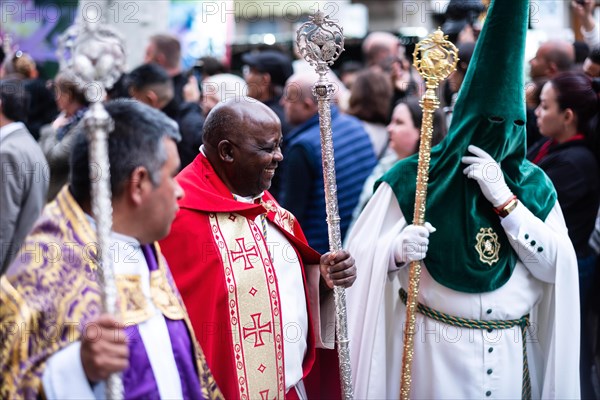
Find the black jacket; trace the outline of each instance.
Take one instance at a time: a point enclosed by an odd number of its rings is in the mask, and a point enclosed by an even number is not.
[[[553,183],[558,195],[558,200],[564,215],[570,238],[573,243],[578,259],[584,258],[592,254],[588,242],[593,229],[600,201],[600,190],[599,165],[592,151],[588,148],[583,140],[577,140],[551,146],[548,153],[537,165],[544,170]],[[528,153],[527,158],[531,160],[537,155],[540,149],[547,140],[541,140],[534,145]]]

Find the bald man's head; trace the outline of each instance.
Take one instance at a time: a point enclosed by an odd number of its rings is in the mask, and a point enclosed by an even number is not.
[[[239,136],[244,135],[246,129],[251,129],[265,123],[280,123],[279,119],[275,113],[268,107],[261,102],[248,97],[236,97],[217,104],[208,115],[203,128],[203,142],[214,147],[222,140],[230,139],[234,140]]]
[[[231,99],[219,104],[212,109],[208,116],[204,125],[204,142],[206,155],[218,176],[233,194],[244,196],[255,196],[268,189],[278,164],[283,158],[280,147],[282,139],[281,126],[280,120],[274,112],[262,103],[251,98],[244,97]]]
[[[553,40],[542,43],[539,47],[534,58],[530,60],[530,64],[531,68],[530,75],[532,79],[545,78],[551,78],[561,72],[569,71],[573,66],[575,62],[575,50],[573,44],[567,41],[561,40]]]
[[[384,60],[401,56],[401,43],[397,36],[387,32],[381,32],[377,31],[369,34],[364,40],[362,46],[363,57],[367,66],[372,66],[381,64]]]
[[[316,74],[311,72],[305,72],[292,75],[287,81],[283,95],[281,99],[281,105],[283,106],[286,120],[293,125],[298,125],[303,123],[315,115],[318,109],[317,102],[312,93],[312,88],[318,78]]]

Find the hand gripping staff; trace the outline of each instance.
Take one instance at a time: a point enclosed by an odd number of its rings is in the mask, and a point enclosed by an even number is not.
[[[431,143],[433,131],[433,114],[440,104],[435,92],[440,82],[449,76],[456,68],[458,60],[458,50],[444,35],[442,31],[439,29],[417,44],[413,55],[415,67],[426,82],[426,92],[420,102],[423,112],[423,117],[418,158],[413,225],[425,225],[425,211],[431,151]],[[410,399],[411,377],[411,369],[414,352],[414,340],[416,324],[416,315],[421,267],[421,261],[411,261],[409,268],[409,281],[408,296],[406,304],[406,318],[404,330],[404,339],[400,399],[405,400]]]
[[[99,286],[102,290],[102,300],[104,312],[117,316],[117,292],[113,268],[108,251],[110,232],[112,228],[112,214],[108,144],[108,135],[113,128],[113,122],[102,104],[107,89],[111,88],[125,70],[125,51],[122,38],[115,30],[104,24],[102,16],[108,8],[107,0],[94,0],[94,4],[88,0],[82,0],[78,20],[61,35],[57,52],[60,63],[60,70],[69,72],[84,91],[90,105],[83,119],[90,146],[89,153],[92,209],[96,223],[97,245],[97,273]],[[114,400],[123,398],[123,382],[120,374],[112,374],[107,381],[107,398]],[[92,16],[90,10],[99,12]]]
[[[330,102],[334,89],[334,85],[328,81],[327,75],[330,70],[329,65],[333,64],[344,50],[344,44],[343,29],[322,12],[318,11],[313,15],[309,17],[309,21],[300,26],[297,32],[297,42],[300,53],[315,69],[319,77],[312,90],[317,99],[321,140],[322,159],[328,230],[330,251],[335,252],[342,248],[340,225],[340,219],[338,209],[336,177],[331,125],[331,113]],[[348,333],[345,288],[334,286],[334,297],[336,317],[336,336],[343,398],[347,400],[353,399]]]

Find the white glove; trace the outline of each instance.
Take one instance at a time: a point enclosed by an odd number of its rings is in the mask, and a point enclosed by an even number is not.
[[[405,227],[398,235],[395,240],[394,247],[394,255],[396,263],[399,264],[421,260],[425,258],[428,249],[429,239],[429,234],[434,232],[437,230],[429,223],[427,222],[422,226],[412,224]]]
[[[473,145],[469,145],[467,150],[476,156],[466,156],[462,157],[462,163],[469,165],[462,171],[469,178],[476,180],[480,187],[485,198],[491,203],[493,207],[498,207],[506,203],[513,195],[513,194],[505,182],[504,176],[500,166],[490,155],[483,150]]]

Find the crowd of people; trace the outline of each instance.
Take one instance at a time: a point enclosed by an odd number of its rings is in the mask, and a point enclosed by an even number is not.
[[[600,26],[594,18],[594,0],[572,1],[573,13],[581,24],[582,43],[553,40],[541,43],[533,59],[525,61],[529,0],[493,1],[481,27],[473,19],[445,24],[461,58],[454,73],[440,86],[441,108],[435,110],[425,224],[413,222],[418,153],[425,118],[420,101],[426,87],[397,35],[373,31],[362,41],[363,60],[349,62],[328,77],[334,88],[330,119],[334,148],[338,207],[344,250],[330,252],[322,161],[319,106],[312,89],[318,78],[312,67],[276,48],[244,53],[242,74],[235,74],[213,57],[202,57],[202,77],[181,68],[181,44],[175,36],[160,33],[148,39],[144,62],[123,75],[102,101],[114,124],[108,143],[113,224],[108,247],[118,295],[117,316],[104,312],[92,205],[89,148],[83,120],[91,103],[69,70],[62,70],[49,82],[40,79],[33,59],[21,50],[1,54],[0,85],[0,356],[0,398],[105,398],[107,377],[117,372],[122,376],[125,398],[247,399],[262,398],[311,399],[341,397],[335,340],[334,285],[347,288],[352,383],[357,398],[397,398],[399,394],[410,263],[422,263],[410,398],[600,398],[600,378],[600,190]],[[479,15],[485,8],[477,2],[470,11]]]

